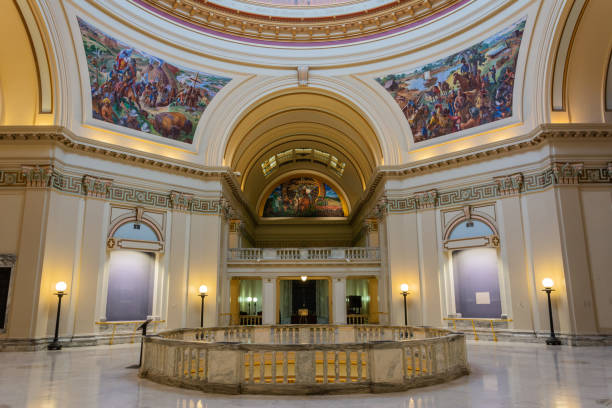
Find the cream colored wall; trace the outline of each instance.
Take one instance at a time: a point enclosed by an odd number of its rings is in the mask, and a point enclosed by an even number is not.
[[[612,192],[610,188],[602,188],[583,188],[580,192],[580,201],[582,205],[581,218],[585,226],[584,242],[587,248],[588,266],[591,272],[590,277],[594,299],[594,306],[597,319],[598,330],[603,333],[612,334],[612,294],[610,290],[612,283],[610,244],[610,234],[612,230]],[[579,271],[582,276],[586,275],[585,270]]]
[[[32,339],[53,336],[57,303],[54,286],[60,279],[68,284],[67,294],[63,297],[60,330],[60,337],[89,337],[97,332],[96,322],[105,317],[107,282],[107,262],[110,252],[105,248],[108,232],[110,200],[64,193],[48,188],[25,187],[3,191],[0,195],[2,233],[0,237],[0,253],[16,254],[18,259],[11,285],[11,301],[6,332],[3,337]],[[197,290],[202,283],[210,289],[206,304],[206,325],[217,325],[218,277],[220,270],[221,215],[196,215],[176,210],[167,212],[169,229],[165,238],[168,251],[158,256],[158,275],[155,287],[160,291],[156,295],[153,313],[161,310],[161,318],[167,321],[167,326],[173,328],[199,325],[200,301]]]
[[[400,293],[400,285],[404,283],[409,284],[410,292],[407,298],[407,315],[409,324],[418,325],[423,324],[421,277],[419,271],[419,250],[417,218],[416,213],[398,214],[391,213],[385,218],[387,249],[387,262],[389,274],[388,303],[391,324],[403,324],[404,320],[403,297]],[[438,294],[437,299],[441,299]]]
[[[189,250],[190,255],[189,262],[187,284],[187,310],[186,327],[199,327],[201,300],[197,293],[200,285],[205,284],[208,288],[208,298],[206,299],[204,321],[205,326],[215,326],[217,322],[217,313],[218,305],[221,301],[218,295],[220,291],[220,284],[218,273],[220,267],[221,227],[221,218],[217,216],[197,215],[193,214],[191,218]]]
[[[0,253],[5,254],[15,254],[17,253],[21,229],[24,197],[24,192],[19,190],[0,192],[0,221],[2,232],[0,235]]]

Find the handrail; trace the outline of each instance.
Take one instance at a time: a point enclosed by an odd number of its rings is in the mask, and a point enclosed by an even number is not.
[[[465,321],[471,321],[475,339],[477,342],[479,339],[476,330],[474,321],[489,321],[491,329],[493,335],[493,339],[496,343],[498,340],[494,328],[493,322],[511,322],[513,319],[507,319],[485,318],[458,318],[455,317],[451,318],[444,318],[443,320],[453,320],[453,329],[456,330],[456,320]]]
[[[228,261],[315,261],[339,261],[350,262],[352,261],[359,262],[380,261],[380,248],[376,247],[307,247],[303,248],[229,248],[227,254]]]
[[[134,343],[136,334],[137,334],[138,328],[141,325],[146,321],[144,320],[139,320],[135,321],[131,320],[129,321],[115,321],[107,322],[109,321],[102,322],[102,321],[94,323],[100,325],[112,325],[113,327],[111,335],[111,339],[109,341],[109,345],[113,344],[117,326],[122,325],[134,324],[135,325],[134,329],[130,338],[130,343]],[[161,323],[165,323],[165,320],[152,320],[153,328],[151,331],[155,332],[157,328],[157,324]]]
[[[226,393],[243,393],[302,394],[333,392],[383,392],[404,390],[419,386],[447,381],[465,374],[469,371],[465,346],[465,336],[446,329],[436,329],[424,327],[364,325],[276,325],[272,326],[224,327],[171,330],[144,338],[144,357],[139,376],[170,385]]]

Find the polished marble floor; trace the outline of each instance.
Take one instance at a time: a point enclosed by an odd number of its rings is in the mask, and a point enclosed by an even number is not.
[[[470,342],[468,346],[472,374],[449,383],[398,393],[372,395],[320,396],[311,397],[293,396],[280,397],[211,395],[159,385],[137,377],[136,370],[124,368],[138,360],[138,346],[124,345],[65,349],[58,352],[0,352],[0,408],[139,407],[211,408],[252,407],[326,408],[331,407],[366,408],[485,407],[612,407],[612,347],[590,347],[578,348],[509,343]]]

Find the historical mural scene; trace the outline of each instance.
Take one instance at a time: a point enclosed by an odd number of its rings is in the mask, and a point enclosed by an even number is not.
[[[376,79],[393,97],[409,122],[415,142],[427,140],[503,119],[512,116],[513,92],[516,65],[526,20],[523,19],[504,30],[469,48],[409,72],[388,75]]]
[[[106,34],[78,18],[84,48],[87,59],[91,91],[92,113],[94,118],[129,128],[187,143],[192,143],[197,125],[204,111],[212,99],[231,79],[215,75],[185,69],[136,49]]]
[[[346,216],[339,195],[328,185],[322,181],[312,177],[300,177],[288,180],[277,186],[266,200],[263,211],[263,217],[341,217]]]

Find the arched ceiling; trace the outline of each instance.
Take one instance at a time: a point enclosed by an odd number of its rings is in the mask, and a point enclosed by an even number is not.
[[[383,163],[382,151],[375,134],[370,125],[360,112],[337,96],[298,88],[268,98],[249,111],[235,127],[226,145],[225,163],[241,175],[241,189],[255,213],[263,191],[268,190],[275,181],[289,174],[321,174],[337,185],[345,195],[350,208],[359,198],[376,167]],[[262,171],[262,163],[271,157],[295,149],[311,149],[302,156],[296,155],[286,162],[280,163],[267,174]],[[317,154],[329,155],[345,166],[341,175],[331,163],[316,158]]]

